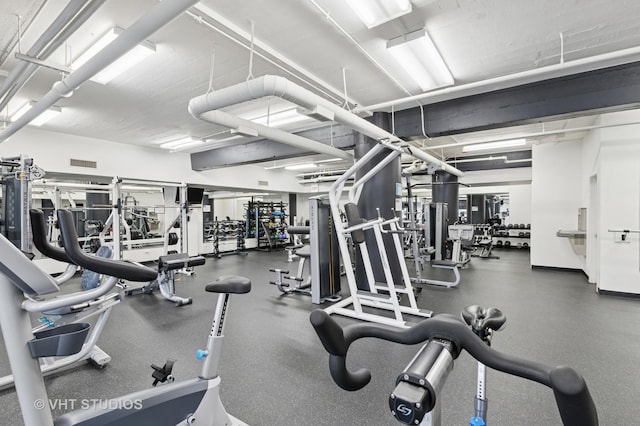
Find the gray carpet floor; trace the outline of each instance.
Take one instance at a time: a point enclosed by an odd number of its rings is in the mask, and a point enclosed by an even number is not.
[[[227,256],[220,259],[209,258],[191,277],[181,276],[177,285],[179,295],[195,297],[193,305],[176,307],[158,294],[127,297],[114,310],[98,344],[114,358],[109,365],[99,370],[87,364],[46,378],[50,399],[78,399],[109,398],[150,387],[151,363],[161,364],[168,358],[178,359],[173,372],[178,380],[197,375],[200,367],[193,354],[205,344],[217,296],[204,291],[204,285],[222,274],[238,274],[252,278],[252,293],[232,297],[228,314],[220,374],[222,378],[221,395],[227,411],[251,425],[396,425],[388,410],[387,397],[394,387],[395,379],[418,349],[370,339],[355,342],[347,360],[350,368],[367,367],[373,372],[372,382],[360,392],[347,392],[338,388],[330,378],[327,365],[328,358],[309,323],[309,314],[315,307],[305,295],[282,295],[268,282],[271,278],[270,267],[294,268],[286,259],[286,251],[268,253],[252,252],[247,256]],[[635,425],[640,414],[637,398],[640,391],[640,301],[636,300],[597,295],[582,273],[529,268],[528,251],[512,250],[493,251],[502,257],[498,260],[474,258],[469,268],[462,271],[462,283],[455,289],[424,287],[418,298],[418,306],[440,313],[458,314],[468,304],[500,307],[508,317],[507,328],[496,335],[493,344],[495,349],[551,365],[564,364],[572,366],[584,376],[596,401],[601,425]],[[560,423],[552,392],[543,386],[491,370],[488,374],[489,425],[554,425]],[[473,412],[476,364],[466,353],[457,359],[442,396],[443,425],[466,425]],[[14,390],[0,391],[0,425],[23,424]],[[10,372],[5,353],[0,350],[0,375]],[[65,286],[80,288],[78,278]],[[339,323],[348,324],[353,320],[339,318]]]

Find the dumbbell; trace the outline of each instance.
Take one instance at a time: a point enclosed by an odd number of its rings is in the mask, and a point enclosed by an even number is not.
[[[511,246],[511,243],[508,239],[507,241],[505,241],[504,245],[507,249],[508,248]]]
[[[531,233],[529,232],[525,232],[525,236],[526,238],[530,238]]]
[[[530,229],[531,228],[531,224],[526,224],[526,229]]]
[[[502,240],[498,240],[496,243],[497,248],[498,247],[502,247],[503,246],[503,242]]]
[[[518,233],[518,236],[521,237],[525,237],[525,233],[521,231],[521,232]]]
[[[525,242],[525,243],[522,244],[523,248],[528,248],[529,246],[529,244]]]
[[[518,250],[519,249],[523,247],[522,243],[518,243],[517,246]]]

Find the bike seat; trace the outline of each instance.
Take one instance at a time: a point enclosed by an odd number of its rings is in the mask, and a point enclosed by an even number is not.
[[[226,293],[241,294],[248,293],[251,289],[251,280],[248,278],[240,276],[229,275],[225,275],[217,278],[215,282],[207,285],[204,289],[208,292],[219,293]]]
[[[486,309],[478,305],[472,305],[464,308],[461,314],[466,324],[472,326],[476,330],[488,330],[499,331],[504,327],[507,318],[500,309],[492,307]]]

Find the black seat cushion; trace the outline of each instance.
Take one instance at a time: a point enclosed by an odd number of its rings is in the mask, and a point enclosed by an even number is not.
[[[228,275],[218,277],[214,283],[208,284],[205,288],[206,292],[221,293],[226,293],[241,294],[248,293],[251,289],[251,280],[248,278],[240,276]]]

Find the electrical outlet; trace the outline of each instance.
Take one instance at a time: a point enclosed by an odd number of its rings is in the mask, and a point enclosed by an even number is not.
[[[615,236],[615,242],[618,243],[630,243],[630,234],[626,232],[622,232],[620,233],[616,233]]]

